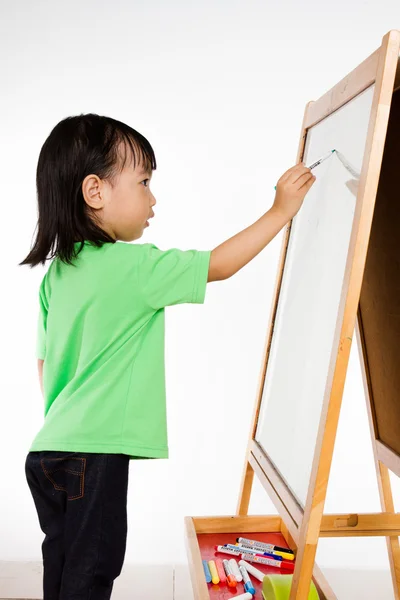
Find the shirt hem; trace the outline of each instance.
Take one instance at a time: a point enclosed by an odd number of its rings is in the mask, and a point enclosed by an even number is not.
[[[145,448],[123,443],[109,444],[102,443],[74,442],[53,442],[43,440],[43,441],[31,444],[29,452],[44,451],[55,451],[64,452],[64,451],[79,452],[113,454],[122,454],[129,455],[131,459],[137,457],[148,458],[168,458],[169,453],[168,448]]]

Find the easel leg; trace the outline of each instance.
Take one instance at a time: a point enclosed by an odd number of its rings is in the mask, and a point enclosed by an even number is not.
[[[382,511],[389,513],[395,513],[392,490],[388,468],[384,464],[379,461],[376,446],[376,438],[373,411],[371,398],[368,362],[363,331],[361,310],[359,310],[356,331],[365,393],[374,457],[377,479]],[[400,547],[398,537],[387,537],[386,539],[395,600],[400,600]]]
[[[237,509],[237,516],[244,516],[248,515],[249,506],[251,494],[254,478],[254,471],[247,459],[246,455],[246,462],[242,479],[241,487]]]
[[[314,567],[317,545],[316,543],[303,544],[300,545],[296,558],[296,564],[290,596],[290,600],[308,600]]]
[[[315,584],[321,600],[338,600],[335,594],[327,580],[320,569],[317,564],[314,564],[313,579]],[[299,551],[296,543],[289,531],[284,521],[282,519],[281,526],[281,532],[287,543],[290,548],[295,551]]]
[[[382,509],[384,512],[395,513],[392,491],[388,468],[375,458],[377,470],[378,483],[381,500]],[[395,600],[400,600],[400,552],[399,537],[386,537],[386,539],[394,592]]]

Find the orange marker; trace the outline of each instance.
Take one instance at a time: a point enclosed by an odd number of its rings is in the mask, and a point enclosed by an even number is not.
[[[234,576],[230,565],[228,560],[223,560],[223,564],[224,568],[226,574],[227,584],[229,587],[233,588],[237,586],[237,582]]]

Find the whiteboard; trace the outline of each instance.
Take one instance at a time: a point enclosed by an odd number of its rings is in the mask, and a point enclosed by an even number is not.
[[[259,419],[255,437],[301,505],[305,506],[333,345],[347,257],[354,216],[358,181],[343,165],[338,156],[334,154],[313,171],[317,178],[292,224],[263,392]],[[361,172],[374,90],[372,86],[308,131],[303,162],[309,165],[333,149],[338,150],[356,171]]]

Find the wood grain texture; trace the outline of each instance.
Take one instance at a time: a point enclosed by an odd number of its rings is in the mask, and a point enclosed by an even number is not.
[[[362,63],[317,101],[313,105],[309,110],[307,119],[304,126],[308,129],[313,126],[343,106],[374,83],[377,71],[380,53],[380,49],[378,49]]]

